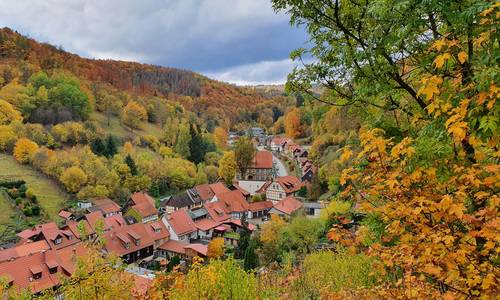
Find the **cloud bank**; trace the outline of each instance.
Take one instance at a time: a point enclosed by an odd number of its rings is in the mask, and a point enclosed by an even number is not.
[[[242,84],[249,83],[274,83],[283,82],[293,65],[287,58],[291,50],[304,45],[306,38],[305,30],[289,27],[288,16],[274,13],[269,0],[153,0],[149,1],[131,0],[108,0],[104,1],[90,0],[34,0],[16,1],[0,0],[0,26],[7,26],[38,40],[48,42],[72,52],[91,58],[128,60],[194,70],[221,80]]]

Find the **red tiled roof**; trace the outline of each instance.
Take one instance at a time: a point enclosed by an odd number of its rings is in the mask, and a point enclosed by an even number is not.
[[[239,185],[237,184],[233,184],[234,187],[242,193],[245,197],[250,196],[250,192],[249,192],[243,188]]]
[[[95,231],[96,227],[98,223],[101,223],[101,225],[99,225],[105,227],[101,229],[107,229],[106,226],[106,224],[103,215],[101,211],[94,211],[96,212],[89,213],[85,215],[85,218],[94,231]]]
[[[223,203],[219,202],[212,202],[210,203],[205,203],[205,205],[204,206],[213,221],[220,222],[231,218],[231,216],[227,213]]]
[[[265,193],[267,189],[272,182],[273,181],[267,181],[255,192],[258,193]]]
[[[188,233],[193,232],[197,230],[194,224],[194,223],[186,211],[182,209],[175,211],[167,218],[168,222],[177,235],[187,234]]]
[[[249,210],[253,212],[260,211],[268,209],[271,209],[273,206],[273,202],[271,201],[260,201],[258,202],[253,202],[249,204]]]
[[[25,256],[46,250],[49,250],[50,248],[48,244],[45,240],[39,240],[41,241],[32,242],[15,246],[15,247],[5,249],[0,251],[0,262],[6,261],[8,260]]]
[[[181,254],[185,254],[185,250],[184,247],[188,244],[173,240],[168,240],[168,241],[158,247],[158,249],[176,253]]]
[[[131,208],[135,209],[143,218],[157,214],[158,214],[158,210],[153,206],[149,203],[148,203],[144,202],[146,203],[137,204],[132,206]]]
[[[208,249],[207,245],[199,244],[200,243],[195,243],[193,244],[189,244],[183,247],[186,249],[190,249],[194,251],[203,256],[207,256]]]
[[[214,197],[215,193],[214,192],[211,188],[209,184],[202,184],[194,187],[198,193],[202,201],[205,202],[210,200]]]
[[[230,191],[223,183],[219,182],[211,184],[210,183],[210,187],[214,194],[217,195],[225,193]]]
[[[243,227],[242,223],[240,219],[235,219],[237,220],[228,220],[223,223],[226,224],[232,224],[237,226],[241,228],[243,228]],[[247,227],[250,231],[251,231],[255,230],[256,226],[248,222]]]
[[[218,195],[218,201],[223,203],[226,210],[226,211],[230,213],[235,212],[244,212],[248,210],[248,204],[245,198],[242,193],[238,190],[234,190],[223,194]]]
[[[216,227],[221,223],[219,222],[217,222],[211,219],[204,218],[206,219],[197,220],[194,224],[198,229],[203,231],[207,231]]]
[[[149,224],[137,223],[115,229],[104,234],[104,238],[106,241],[105,245],[105,249],[109,252],[113,252],[121,256],[153,245],[154,241],[153,237],[150,236],[146,227]],[[139,246],[133,241],[133,236],[140,238]],[[127,249],[124,244],[128,242],[129,244]]]
[[[117,214],[104,218],[105,226],[106,228],[111,230],[115,229],[119,227],[126,226],[126,222],[122,215],[118,214]]]
[[[289,215],[295,211],[303,207],[303,206],[302,202],[298,201],[298,200],[291,196],[288,197],[280,201],[274,205],[274,208],[288,215]]]
[[[166,227],[164,223],[160,220],[146,224],[145,225],[146,228],[150,236],[151,237],[156,241],[167,238],[170,236],[169,232]]]
[[[108,198],[98,198],[96,199],[92,199],[91,201],[92,203],[106,214],[111,213],[117,213],[121,211],[121,207],[115,202]]]
[[[297,191],[301,188],[303,184],[302,183],[297,177],[293,176],[284,176],[280,177],[276,177],[275,182],[279,183],[286,193],[293,193]]]
[[[67,275],[61,270],[64,269],[67,274],[72,274],[75,269],[75,265],[74,255],[79,256],[84,255],[86,250],[81,243],[58,250],[48,250],[44,252],[39,252],[13,260],[0,263],[0,274],[9,278],[13,285],[20,290],[30,288],[32,293],[37,293],[46,289],[51,288],[59,284],[61,275]],[[56,273],[51,274],[48,269],[51,268],[58,268]],[[37,279],[33,278],[33,274],[41,274],[41,277]]]
[[[284,144],[284,143],[289,141],[291,139],[289,139],[285,137],[274,137],[271,141],[271,143],[278,145],[280,145]]]
[[[72,215],[72,213],[64,210],[61,210],[58,215],[60,217],[64,219],[69,219]]]
[[[152,206],[154,207],[155,206],[155,202],[153,198],[149,195],[146,193],[140,192],[136,192],[130,196],[131,200],[133,201],[135,205],[139,205],[144,203],[148,203]]]
[[[267,151],[257,151],[250,167],[250,168],[263,169],[269,169],[273,168],[273,157],[271,152]]]

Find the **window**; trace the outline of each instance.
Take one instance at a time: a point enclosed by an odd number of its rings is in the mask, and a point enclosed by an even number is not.
[[[63,238],[59,237],[54,240],[54,244],[58,245],[62,243],[62,239]]]
[[[161,229],[159,228],[155,228],[155,233],[160,233]]]
[[[126,242],[125,244],[124,242],[124,247],[127,249],[131,248],[130,247],[130,243]]]
[[[54,268],[50,268],[49,270],[50,274],[52,274],[57,273],[57,269],[59,268],[55,267]]]
[[[33,274],[33,279],[40,279],[42,277],[42,273],[41,272]]]

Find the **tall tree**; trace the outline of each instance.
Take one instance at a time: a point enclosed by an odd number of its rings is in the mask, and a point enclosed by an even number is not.
[[[190,147],[189,147],[191,139],[189,123],[185,122],[179,126],[178,136],[177,134],[177,136],[175,146],[175,151],[179,154],[185,158],[191,157],[190,156]]]
[[[241,137],[237,142],[234,150],[236,163],[241,176],[244,178],[246,174],[247,170],[251,165],[256,154],[256,150],[251,139],[247,137]]]
[[[231,184],[236,175],[237,170],[237,166],[235,158],[234,152],[230,151],[226,151],[223,155],[219,162],[218,174],[227,184]]]
[[[134,101],[129,101],[127,105],[123,108],[122,115],[122,119],[123,123],[131,128],[136,129],[140,128],[143,122],[147,120],[147,113],[143,106],[138,103]]]
[[[131,175],[134,176],[138,175],[138,170],[134,160],[133,159],[130,155],[129,153],[125,158],[124,162],[126,163],[130,170]]]
[[[214,134],[215,142],[218,148],[221,149],[226,149],[227,145],[227,136],[228,134],[226,130],[222,127],[216,127],[213,134]]]

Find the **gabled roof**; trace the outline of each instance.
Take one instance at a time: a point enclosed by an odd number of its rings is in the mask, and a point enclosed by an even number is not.
[[[209,219],[205,218],[194,222],[194,224],[198,229],[203,231],[207,231],[216,227],[220,225],[220,222],[217,222],[211,219]]]
[[[185,210],[181,209],[174,212],[169,216],[168,215],[167,220],[170,225],[174,231],[177,235],[181,235],[193,232],[197,230],[195,226],[194,227],[194,223]]]
[[[80,221],[75,221],[71,220],[66,222],[66,224],[65,228],[69,229],[77,238],[81,238],[79,229],[78,228],[78,224],[81,223],[83,224],[85,231],[87,235],[91,235],[95,233],[94,229],[91,227],[87,220],[83,219]]]
[[[104,248],[109,252],[113,252],[121,256],[125,255],[150,246],[154,244],[154,239],[150,236],[147,228],[145,227],[150,225],[149,224],[137,223],[135,224],[127,225],[108,232],[103,235],[103,236],[106,241]],[[139,239],[140,241],[137,246],[133,239]],[[128,242],[128,248],[124,245]]]
[[[263,150],[261,151],[257,151],[250,167],[250,168],[259,169],[272,169],[273,167],[273,158],[272,153],[268,151]]]
[[[281,177],[276,177],[274,181],[280,184],[283,189],[286,193],[293,193],[299,190],[302,186],[303,185],[301,181],[297,177],[293,176],[283,176]]]
[[[39,252],[49,250],[50,248],[48,244],[44,239],[39,241],[18,245],[14,247],[0,250],[0,262],[25,256]]]
[[[151,196],[146,193],[142,192],[137,192],[133,194],[132,194],[128,203],[132,202],[132,205],[129,207],[132,208],[143,218],[158,214],[158,212],[155,206],[155,201]]]
[[[209,185],[214,194],[218,196],[220,194],[222,194],[230,191],[223,183],[219,182],[217,182]]]
[[[70,219],[73,215],[72,213],[64,210],[61,210],[58,215],[60,217],[67,220],[68,219]]]
[[[183,247],[186,249],[190,249],[194,251],[202,256],[207,256],[208,249],[207,245],[199,244],[200,243],[196,243],[192,244],[189,244]]]
[[[164,223],[160,220],[153,222],[144,225],[150,237],[151,237],[156,241],[167,238],[170,236],[169,232],[166,227]]]
[[[61,276],[74,273],[75,267],[75,257],[84,255],[86,251],[83,244],[79,243],[72,246],[57,250],[48,250],[35,253],[12,260],[0,263],[0,274],[6,277],[18,290],[30,288],[32,293],[36,293],[57,286],[60,282]],[[49,272],[49,268],[57,268],[57,272],[52,274]],[[32,276],[35,274],[42,276],[36,279]]]
[[[21,245],[30,241],[36,241],[44,239],[49,245],[51,249],[58,249],[80,242],[75,236],[72,231],[68,230],[63,230],[59,229],[55,223],[51,222],[52,223],[48,223],[37,225],[34,228],[25,230],[17,234],[21,239]],[[60,243],[56,244],[55,241],[60,241]]]
[[[231,218],[231,215],[228,214],[225,208],[223,203],[219,202],[208,202],[210,203],[205,203],[205,208],[210,216],[211,219],[217,222],[220,222]]]
[[[105,226],[107,229],[111,230],[115,229],[119,227],[126,226],[127,224],[124,218],[121,214],[117,214],[107,217],[104,218]]]
[[[210,201],[215,195],[214,191],[211,188],[209,184],[201,184],[203,185],[198,185],[194,187],[197,191],[200,198],[203,202]]]
[[[104,218],[101,211],[96,211],[85,215],[85,218],[94,231],[95,231],[98,224],[98,223],[102,224],[99,226],[103,226],[103,230],[107,229],[106,226],[106,222],[105,224]]]
[[[273,202],[271,201],[261,201],[257,202],[253,202],[249,204],[249,210],[253,212],[265,210],[270,209],[273,207]]]
[[[184,248],[187,244],[188,243],[184,243],[174,240],[168,240],[168,241],[158,247],[158,249],[166,251],[184,255],[185,254],[185,250]]]
[[[303,207],[303,203],[291,196],[290,196],[275,204],[273,208],[284,213],[288,215],[290,215],[295,211]]]
[[[233,184],[233,188],[240,191],[245,197],[246,197],[250,196],[250,192],[249,192],[243,188],[239,185],[237,184]]]
[[[223,204],[226,210],[226,212],[230,213],[237,212],[246,212],[248,209],[248,204],[245,198],[242,193],[238,190],[234,190],[223,194],[218,195],[218,202],[224,203]]]
[[[108,198],[96,198],[91,200],[93,204],[93,206],[87,210],[91,211],[100,210],[104,213],[102,214],[114,213],[118,213],[121,211],[121,207],[115,202],[112,200]]]
[[[183,208],[202,203],[203,201],[198,193],[198,191],[196,188],[192,188],[175,195],[171,197],[166,200],[162,201],[161,206],[165,207],[166,206],[178,208]]]

